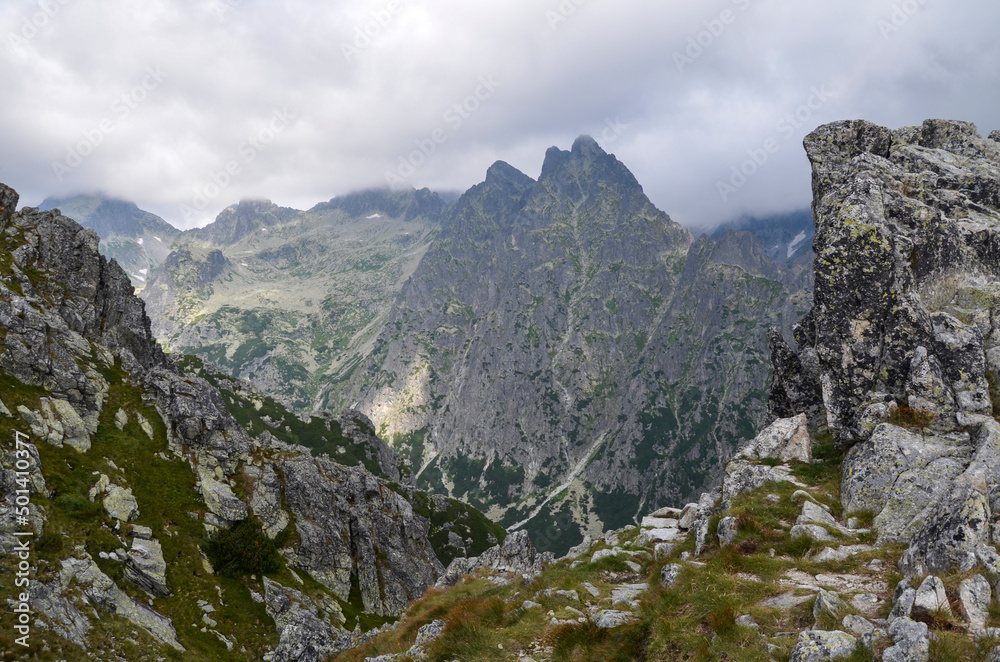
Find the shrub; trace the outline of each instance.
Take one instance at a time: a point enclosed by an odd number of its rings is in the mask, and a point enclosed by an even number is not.
[[[233,578],[253,574],[268,574],[276,572],[281,568],[281,558],[278,553],[278,543],[268,538],[262,528],[260,521],[254,516],[240,522],[230,529],[217,532],[205,546],[205,551],[218,575]]]

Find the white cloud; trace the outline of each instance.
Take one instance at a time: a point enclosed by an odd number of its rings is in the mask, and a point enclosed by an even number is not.
[[[509,0],[501,4],[460,0],[347,0],[328,6],[306,0],[268,4],[260,0],[162,0],[137,4],[120,0],[44,0],[45,7],[58,6],[29,39],[21,34],[41,10],[38,0],[0,4],[0,35],[5,35],[0,81],[9,102],[0,107],[0,180],[20,190],[24,203],[37,204],[44,196],[98,190],[129,199],[183,226],[182,208],[234,159],[241,168],[200,213],[199,224],[243,197],[265,197],[300,209],[356,188],[384,185],[385,175],[439,128],[445,138],[406,181],[417,187],[462,190],[480,181],[490,163],[500,158],[536,177],[547,146],[567,147],[579,133],[590,133],[631,168],[654,202],[681,222],[703,226],[744,212],[765,213],[808,205],[810,176],[800,140],[813,126],[836,119],[862,117],[895,126],[940,116],[975,121],[984,133],[999,126],[1000,54],[994,34],[1000,6],[988,0],[946,4],[940,0],[852,0],[805,3],[758,0],[615,2],[606,0]],[[723,202],[716,185],[771,138],[779,148],[749,181]],[[275,110],[287,109],[297,117],[247,162],[239,146],[265,129]],[[110,118],[115,122],[86,157],[59,181],[52,167]],[[448,109],[470,98],[484,75],[502,84],[457,126],[445,120]],[[788,136],[777,123],[807,102],[814,87],[829,90],[829,98]],[[167,76],[123,117],[114,105],[143,83],[148,67],[160,67]],[[702,50],[679,71],[674,53],[686,54],[692,39]],[[20,36],[24,43],[12,48],[10,35]]]

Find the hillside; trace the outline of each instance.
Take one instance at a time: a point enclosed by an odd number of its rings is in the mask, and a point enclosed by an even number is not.
[[[415,490],[405,466],[359,412],[347,411],[338,417],[296,417],[276,401],[190,357],[178,362],[165,355],[152,334],[150,321],[123,270],[98,252],[98,235],[61,214],[28,208],[16,213],[17,193],[0,186],[0,426],[3,500],[0,506],[0,573],[11,578],[25,562],[27,583],[0,582],[0,600],[31,605],[29,634],[5,627],[0,634],[0,650],[22,651],[15,639],[24,634],[24,653],[38,660],[297,660],[322,658],[355,645],[366,631],[392,620],[434,583],[453,557],[479,553],[504,538],[504,531],[464,504]]]
[[[438,233],[445,204],[434,194],[425,190],[408,192],[370,191],[339,197],[303,212],[261,201],[244,201],[223,211],[212,224],[179,235],[172,252],[142,294],[153,323],[153,332],[170,352],[199,355],[234,377],[247,379],[300,412],[341,409],[349,404],[343,395],[357,366],[370,353],[396,295]],[[326,394],[321,402],[316,399],[321,390]]]

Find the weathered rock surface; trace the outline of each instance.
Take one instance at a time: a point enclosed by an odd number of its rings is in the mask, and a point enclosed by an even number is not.
[[[185,650],[177,640],[175,630],[170,620],[147,606],[133,600],[115,585],[114,581],[100,570],[88,554],[81,558],[70,558],[63,561],[60,582],[63,587],[68,587],[75,580],[89,600],[99,607],[124,618],[143,629],[162,642],[181,652]]]
[[[515,578],[521,578],[528,581],[541,571],[544,566],[553,561],[552,553],[537,553],[525,531],[518,531],[510,534],[502,544],[488,549],[478,557],[454,559],[436,585],[439,588],[446,588],[454,585],[464,577],[475,573],[482,572],[494,577],[499,581],[508,582]]]
[[[1000,144],[980,137],[973,124],[928,119],[922,126],[891,130],[863,121],[839,122],[820,127],[804,140],[813,169],[814,217],[817,229],[813,308],[796,328],[797,355],[773,337],[772,354],[781,361],[772,390],[773,409],[781,415],[806,414],[813,430],[825,423],[838,445],[852,447],[845,462],[842,492],[845,513],[874,511],[879,542],[910,542],[899,570],[913,576],[974,567],[976,549],[987,543],[998,499],[1000,428],[993,417],[989,382],[1000,374],[1000,337],[995,314],[1000,288]],[[822,396],[821,409],[815,399],[817,387]]]
[[[139,588],[153,595],[163,597],[170,595],[166,579],[166,563],[163,556],[162,547],[158,541],[138,537],[133,538],[131,547],[125,560],[125,578]]]
[[[790,657],[790,662],[813,662],[823,660],[830,660],[848,657],[854,649],[857,639],[847,633],[840,631],[807,630],[801,633]]]
[[[349,597],[352,573],[358,578],[365,610],[385,616],[398,614],[435,582],[443,570],[428,540],[429,522],[414,512],[410,503],[400,494],[365,470],[355,467],[344,467],[324,458],[313,458],[306,450],[275,443],[284,455],[279,466],[284,476],[284,496],[295,517],[295,528],[302,542],[294,552],[294,563],[345,600]]]
[[[272,662],[319,662],[342,651],[349,645],[350,635],[340,627],[334,629],[329,619],[321,619],[317,614],[321,612],[313,602],[299,591],[282,585],[266,577],[263,579],[265,592],[264,599],[267,612],[274,620],[279,632],[279,643],[273,654]]]

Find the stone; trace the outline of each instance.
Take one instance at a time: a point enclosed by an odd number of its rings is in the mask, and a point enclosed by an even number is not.
[[[64,593],[59,582],[46,583],[35,580],[30,586],[30,603],[37,616],[43,614],[49,626],[56,634],[65,639],[72,642],[86,651],[88,647],[88,634],[92,626],[89,620],[73,603]]]
[[[1,399],[0,401],[0,417],[9,418],[13,418],[13,414],[11,413],[9,409]]]
[[[591,563],[595,563],[605,558],[628,555],[626,551],[620,548],[612,548],[608,549],[597,550],[591,557]]]
[[[860,545],[843,545],[837,548],[826,547],[814,556],[812,560],[817,563],[821,563],[831,561],[841,561],[856,555],[872,551],[874,548],[868,545],[858,544]]]
[[[661,570],[661,586],[666,589],[670,589],[674,588],[682,568],[679,564],[666,564]]]
[[[988,618],[992,594],[990,583],[981,575],[976,575],[959,583],[959,608],[961,615],[972,631],[979,631],[984,629]]]
[[[160,543],[155,540],[136,537],[132,539],[132,545],[125,559],[125,575],[126,579],[142,590],[152,595],[160,597],[166,597],[170,595],[166,580],[166,565]]]
[[[40,407],[38,411],[34,412],[21,405],[17,408],[21,416],[29,425],[32,437],[42,439],[55,446],[60,447],[66,445],[81,453],[87,452],[91,446],[90,435],[96,431],[96,425],[83,419],[73,406],[64,399],[43,397],[39,399]]]
[[[805,413],[789,418],[780,418],[774,421],[758,434],[755,438],[739,449],[736,456],[754,460],[773,459],[783,462],[796,461],[807,463],[812,461],[810,436]]]
[[[154,440],[154,431],[148,419],[147,419],[140,413],[136,412],[135,415],[138,423],[143,432],[148,436],[150,440]]]
[[[200,488],[204,501],[210,512],[226,522],[237,522],[247,518],[249,514],[247,505],[235,495],[229,485],[215,479],[205,472],[200,472]]]
[[[831,514],[824,509],[818,504],[810,500],[808,500],[803,503],[802,511],[796,521],[797,524],[816,524],[825,525],[836,528],[838,524]]]
[[[611,629],[631,622],[636,619],[632,612],[609,609],[600,609],[590,617],[595,626],[602,629]]]
[[[849,657],[853,651],[857,642],[856,638],[842,631],[807,630],[800,633],[796,645],[791,653],[790,662],[813,662],[823,660],[830,660]]]
[[[696,518],[698,509],[698,503],[689,503],[684,506],[679,519],[678,527],[683,530],[688,530],[692,528]]]
[[[863,637],[875,631],[875,626],[866,619],[860,616],[853,614],[847,614],[842,620],[843,627],[858,637]]]
[[[665,529],[674,529],[678,528],[679,521],[674,518],[670,518],[650,516],[643,517],[640,525],[642,528]]]
[[[672,543],[662,542],[654,544],[654,559],[658,560],[670,557],[674,551],[675,545]]]
[[[913,609],[921,609],[931,613],[940,611],[950,616],[951,612],[949,603],[943,583],[938,577],[932,575],[926,577],[921,583],[917,589],[913,604]]]
[[[679,509],[671,507],[663,507],[651,513],[650,517],[680,519],[684,509]]]
[[[732,516],[728,516],[721,519],[718,524],[717,533],[720,546],[731,546],[738,534],[737,523],[737,518]]]
[[[531,543],[526,531],[520,530],[509,534],[502,545],[491,547],[478,557],[470,559],[455,559],[434,585],[438,588],[447,588],[453,586],[462,578],[470,574],[482,572],[506,578],[509,582],[511,577],[532,578],[540,574],[541,570],[554,560],[551,553],[539,553]],[[407,604],[403,604],[401,610],[406,608]]]
[[[892,608],[887,618],[890,623],[899,618],[909,618],[912,612],[917,593],[916,589],[912,588],[907,579],[903,579],[898,584],[892,599]]]
[[[644,546],[654,542],[671,542],[677,540],[682,537],[678,528],[655,528],[651,529],[642,529],[636,539],[635,545]]]
[[[128,413],[123,410],[125,409],[119,409],[116,413],[114,419],[115,425],[119,430],[123,430],[128,423],[129,418]]]
[[[850,604],[860,612],[869,616],[874,616],[878,614],[882,602],[878,595],[873,593],[861,593],[853,595],[850,599]]]
[[[821,618],[825,617],[836,622],[840,621],[844,612],[848,611],[848,606],[840,596],[835,593],[819,588],[813,608],[813,614],[814,622],[818,624]]]
[[[134,524],[131,530],[132,534],[135,538],[139,538],[145,540],[150,540],[153,534],[152,530],[148,527],[143,526]]]
[[[92,604],[128,620],[160,641],[183,653],[186,649],[177,641],[176,632],[171,621],[147,606],[133,600],[116,586],[114,582],[97,567],[92,558],[84,553],[84,558],[71,558],[61,561],[60,583],[64,586],[69,586],[74,580]]]
[[[895,644],[885,650],[882,658],[884,662],[929,662],[929,648],[930,642],[927,625],[917,622],[905,617],[894,619],[889,628],[889,633]]]
[[[778,596],[762,601],[759,606],[787,611],[799,605],[814,600],[814,595],[798,595],[794,592],[788,592]]]
[[[600,591],[592,584],[588,582],[584,582],[582,585],[585,590],[593,597],[600,597]]]
[[[541,604],[530,600],[526,600],[522,602],[521,608],[527,610],[538,608],[541,608]]]
[[[755,622],[753,618],[749,615],[741,615],[735,619],[736,625],[753,629],[758,631],[761,629],[760,625]]]
[[[836,540],[835,536],[829,532],[824,527],[814,524],[796,524],[791,529],[790,534],[792,539],[796,539],[805,537],[820,542],[831,542]]]
[[[640,584],[629,584],[612,587],[612,607],[616,607],[620,605],[625,605],[633,609],[637,608],[639,603],[639,597],[648,590],[648,585],[644,583]]]
[[[135,498],[130,488],[123,488],[114,484],[109,484],[105,491],[105,495],[102,501],[103,508],[108,517],[123,522],[128,522],[136,519],[139,515],[137,503]]]

